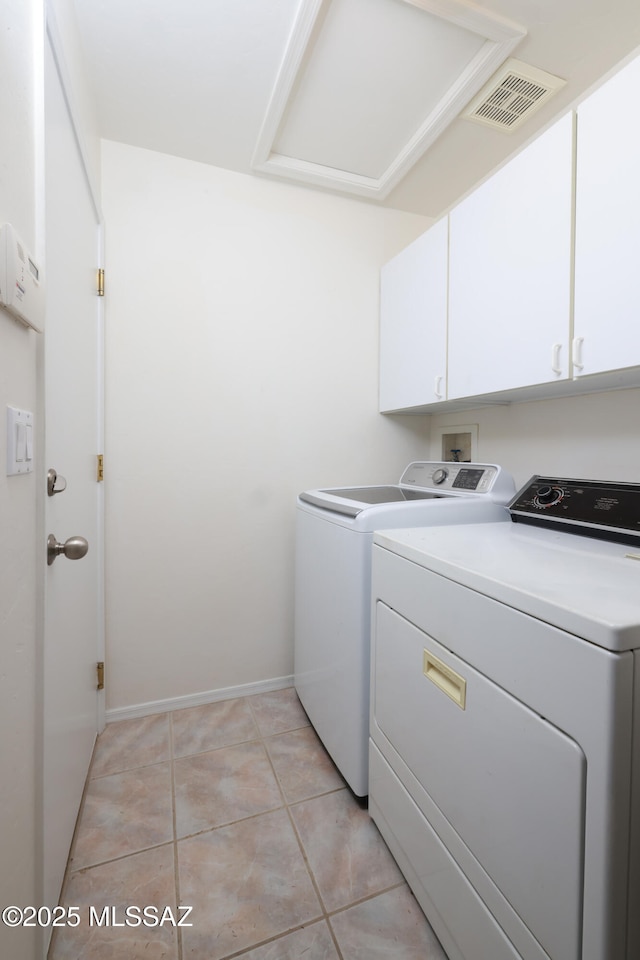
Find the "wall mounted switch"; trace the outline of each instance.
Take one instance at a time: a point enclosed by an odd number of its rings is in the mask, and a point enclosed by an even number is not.
[[[7,406],[7,457],[6,472],[7,476],[26,474],[33,472],[34,464],[33,413],[21,410]]]

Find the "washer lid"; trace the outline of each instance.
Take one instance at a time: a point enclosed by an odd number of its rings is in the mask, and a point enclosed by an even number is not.
[[[441,498],[447,495],[413,488],[405,488],[395,485],[341,488],[313,491],[307,491],[300,494],[300,499],[305,502],[349,516],[356,516],[367,506],[377,504],[401,503],[399,502]]]
[[[483,496],[506,504],[515,491],[512,478],[495,464],[459,463],[436,461],[415,461],[406,466],[398,485],[380,485],[327,488],[303,492],[299,496],[300,500],[343,515],[354,517],[368,506],[447,497],[472,497]]]

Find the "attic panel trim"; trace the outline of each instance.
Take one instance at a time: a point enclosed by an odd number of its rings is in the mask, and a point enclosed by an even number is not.
[[[401,0],[484,38],[484,43],[474,58],[409,140],[401,146],[393,160],[378,179],[276,153],[273,147],[290,102],[295,93],[297,79],[306,60],[313,55],[314,40],[322,26],[324,16],[332,0],[302,0],[271,96],[252,159],[252,171],[379,200],[385,198],[503,63],[526,34],[526,28],[460,0]]]

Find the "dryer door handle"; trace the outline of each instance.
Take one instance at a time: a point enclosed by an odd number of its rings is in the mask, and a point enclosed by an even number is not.
[[[423,674],[462,709],[466,709],[466,680],[443,662],[424,648],[423,653]]]

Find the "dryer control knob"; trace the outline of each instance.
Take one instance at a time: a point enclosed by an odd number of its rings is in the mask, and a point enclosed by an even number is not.
[[[561,488],[548,485],[543,485],[538,490],[535,499],[537,505],[549,506],[559,502],[564,497],[564,492]]]
[[[448,475],[448,470],[445,468],[439,468],[433,472],[432,478],[433,482],[437,485],[441,484],[447,479]]]

